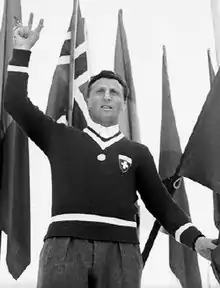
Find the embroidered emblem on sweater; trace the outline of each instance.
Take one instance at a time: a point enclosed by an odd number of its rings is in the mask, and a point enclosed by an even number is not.
[[[119,166],[122,172],[125,173],[126,173],[131,166],[132,162],[132,159],[124,155],[120,155],[119,153]]]

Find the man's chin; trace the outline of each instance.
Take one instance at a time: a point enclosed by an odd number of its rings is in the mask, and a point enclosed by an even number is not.
[[[117,120],[113,117],[110,115],[104,115],[103,117],[99,119],[101,125],[104,126],[109,127],[107,126],[112,126],[117,124]]]
[[[115,115],[113,115],[112,111],[110,111],[106,113],[102,111],[103,112],[98,115],[100,117],[95,117],[95,115],[92,115],[90,112],[90,116],[93,121],[103,126],[107,126],[105,127],[112,126],[118,124],[118,120],[116,116],[115,118]]]

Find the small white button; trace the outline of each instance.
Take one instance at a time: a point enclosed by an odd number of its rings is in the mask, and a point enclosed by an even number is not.
[[[104,154],[99,154],[97,157],[98,160],[100,161],[104,161],[106,159],[106,155]]]

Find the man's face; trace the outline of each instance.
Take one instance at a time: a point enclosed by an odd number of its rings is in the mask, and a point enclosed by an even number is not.
[[[88,98],[87,103],[90,115],[93,121],[100,124],[104,126],[110,126],[118,124],[120,112],[124,109],[124,103],[123,86],[115,79],[101,78],[94,82],[90,88],[90,92]]]

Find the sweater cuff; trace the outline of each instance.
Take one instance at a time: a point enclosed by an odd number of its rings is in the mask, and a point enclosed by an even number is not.
[[[184,231],[182,233],[180,236],[180,242],[185,245],[194,250],[195,250],[195,243],[198,238],[204,236],[202,237],[206,237],[194,226],[191,226]]]
[[[13,52],[12,58],[9,64],[11,66],[28,67],[30,59],[31,51],[29,50],[24,50],[14,49]]]

